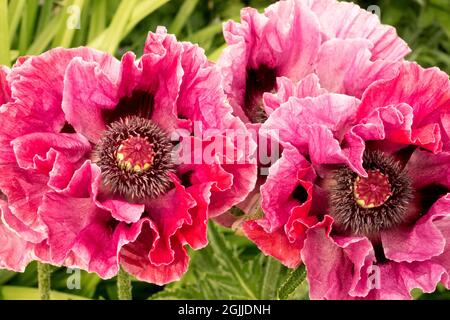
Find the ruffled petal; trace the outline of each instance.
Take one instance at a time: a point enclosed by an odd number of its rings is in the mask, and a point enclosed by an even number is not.
[[[369,277],[372,272],[372,266],[375,261],[374,251],[371,243],[367,238],[349,237],[339,237],[333,238],[330,236],[332,220],[333,219],[326,215],[324,220],[308,230],[307,235],[302,252],[302,258],[306,266],[311,299],[351,299],[355,297],[363,297],[367,295],[370,289],[367,286]]]
[[[183,274],[187,271],[189,259],[186,250],[176,239],[172,242],[173,250],[173,258],[171,263],[163,265],[155,264],[147,257],[148,253],[151,249],[151,244],[155,241],[151,228],[143,228],[138,239],[134,242],[125,246],[121,251],[120,261],[122,266],[126,271],[134,276],[139,280],[145,281],[159,285],[163,285],[173,281],[179,280]]]
[[[359,100],[353,97],[336,94],[326,94],[315,98],[306,98],[302,99],[292,98],[272,113],[268,120],[261,126],[261,131],[277,139],[284,145],[291,145],[297,148],[303,153],[308,153],[313,164],[323,164],[342,163],[347,164],[360,174],[365,175],[365,171],[362,165],[362,156],[364,149],[364,144],[362,140],[357,138],[347,140],[344,146],[340,147],[345,134],[355,120],[355,113],[359,105]]]
[[[319,20],[323,38],[325,40],[336,38],[343,39],[352,39],[359,38],[368,40],[373,44],[372,53],[372,60],[381,60],[400,61],[411,51],[406,43],[398,36],[394,27],[381,24],[378,16],[360,8],[359,6],[349,2],[342,2],[334,0],[306,0],[310,8],[317,16]]]
[[[23,169],[36,169],[35,160],[45,159],[48,151],[52,149],[63,154],[67,160],[73,163],[77,163],[81,159],[89,152],[91,151],[91,146],[88,140],[81,135],[77,134],[38,133],[32,133],[17,138],[11,142],[19,166]]]
[[[65,74],[64,93],[64,97],[62,105],[67,121],[74,127],[76,131],[82,134],[89,139],[93,143],[97,142],[106,127],[102,112],[113,109],[119,103],[119,86],[115,78],[119,75],[115,67],[110,70],[104,69],[102,65],[95,61],[85,61],[80,57],[76,57],[69,63]],[[113,74],[114,70],[118,74]]]
[[[331,39],[322,44],[316,63],[316,71],[318,76],[321,80],[321,85],[330,92],[341,93],[346,94],[360,98],[368,86],[375,81],[385,79],[391,79],[397,74],[400,63],[381,60],[371,61],[371,49],[373,45],[369,40],[361,39],[349,39],[345,40],[339,39]]]
[[[401,67],[397,76],[389,80],[380,80],[371,85],[364,94],[358,114],[359,118],[363,118],[370,115],[376,108],[402,104],[406,104],[412,107],[413,111],[413,116],[412,131],[411,135],[414,143],[436,153],[442,150],[443,144],[441,140],[441,130],[446,132],[448,129],[441,129],[441,120],[439,116],[446,113],[450,105],[450,82],[447,75],[436,68],[424,69],[415,63],[411,62],[404,62]]]
[[[4,66],[0,66],[0,106],[6,103],[10,100],[11,96],[11,91],[10,86],[7,80],[7,75],[9,74],[10,70],[10,69]]]
[[[105,67],[114,63],[114,58],[110,55],[84,47],[75,49],[65,49],[59,48],[51,50],[41,55],[29,58],[19,65],[14,67],[8,77],[11,85],[11,98],[14,103],[10,108],[14,108],[15,118],[29,123],[27,127],[31,127],[26,132],[15,130],[16,136],[35,131],[42,131],[59,132],[65,124],[65,118],[61,106],[63,97],[64,79],[66,69],[69,63],[73,58],[78,57],[88,61],[96,61],[100,64]]]
[[[156,226],[159,235],[159,239],[155,240],[152,250],[150,252],[149,258],[154,265],[167,265],[173,263],[175,256],[175,252],[172,243],[178,230],[185,224],[191,225],[193,222],[189,210],[197,205],[194,199],[179,182],[174,176],[173,178],[175,188],[159,198],[149,201],[146,206],[149,216]]]
[[[241,23],[230,21],[224,25],[224,37],[229,46],[223,53],[218,63],[223,71],[225,92],[231,97],[230,102],[235,110],[235,114],[241,117],[244,121],[248,120],[242,110],[246,88],[246,82],[247,70],[252,69],[256,70],[262,66],[276,70],[277,76],[285,76],[295,80],[300,79],[313,71],[313,66],[320,44],[320,34],[318,20],[303,3],[298,1],[281,1],[268,7],[263,14],[258,13],[256,9],[246,8],[241,11]]]
[[[441,185],[450,189],[450,152],[443,152],[436,155],[432,155],[428,152],[418,149],[413,153],[406,166],[405,169],[413,180],[413,185],[415,189],[421,189],[429,185]]]
[[[248,221],[243,224],[243,230],[246,236],[255,243],[264,254],[269,255],[280,261],[284,266],[291,268],[297,268],[301,262],[300,251],[304,242],[300,239],[292,242],[287,238],[285,231],[281,228],[269,233],[264,230],[256,221]]]
[[[261,208],[264,213],[264,218],[243,223],[243,229],[248,238],[254,242],[265,254],[273,256],[287,266],[293,268],[300,263],[300,253],[305,235],[305,230],[316,222],[316,218],[309,215],[312,198],[312,181],[316,177],[310,165],[294,148],[286,148],[278,161],[270,167],[268,176],[265,183],[261,187]],[[298,188],[300,195],[295,195]]]
[[[284,77],[277,78],[277,89],[276,93],[265,93],[263,97],[264,105],[267,114],[270,115],[274,110],[278,108],[284,103],[288,101],[290,97],[296,97],[300,99],[310,97],[316,97],[320,95],[324,94],[328,92],[327,90],[321,87],[319,79],[320,78],[314,73],[307,76],[298,82],[296,83],[292,80],[288,78]]]
[[[9,209],[6,202],[0,200],[0,268],[4,268],[18,272],[23,272],[25,268],[33,259],[33,252],[34,248],[33,244],[19,237],[16,232],[13,232],[4,221],[3,216],[9,212]]]
[[[381,232],[381,239],[385,255],[389,260],[397,262],[415,262],[426,261],[443,253],[448,239],[444,238],[435,221],[445,218],[450,219],[450,198],[448,195],[447,198],[443,198],[437,201],[426,215],[421,218],[411,227],[400,227],[390,231]]]

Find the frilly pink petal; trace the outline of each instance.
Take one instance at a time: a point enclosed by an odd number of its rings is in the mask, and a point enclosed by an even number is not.
[[[375,257],[372,245],[367,238],[347,237],[342,237],[334,238],[330,236],[331,226],[333,221],[330,216],[325,216],[324,220],[311,228],[307,231],[307,235],[302,252],[302,259],[306,265],[308,282],[310,287],[310,299],[352,299],[355,297],[363,297],[367,295],[369,291],[366,284],[369,278],[371,271],[371,266],[375,261]]]
[[[320,95],[324,94],[328,92],[327,90],[321,87],[319,78],[316,74],[312,73],[296,83],[290,79],[285,77],[281,77],[277,78],[277,93],[265,93],[263,97],[264,105],[267,114],[270,115],[274,110],[278,108],[284,103],[288,101],[290,97],[296,97],[300,99],[310,97],[316,97]]]
[[[188,209],[192,220],[192,224],[184,224],[179,231],[180,237],[181,238],[194,249],[200,249],[204,247],[208,244],[207,234],[208,212],[208,207],[210,204],[210,199],[211,189],[209,184],[198,184],[187,188],[187,190],[196,203],[195,207]]]
[[[52,149],[63,154],[69,162],[75,163],[84,157],[87,153],[91,151],[91,146],[88,140],[79,134],[68,134],[46,133],[32,133],[17,138],[11,142],[19,166],[23,169],[36,169],[35,159],[45,159],[47,152]]]
[[[96,61],[86,61],[79,57],[75,57],[68,65],[65,74],[65,78],[62,107],[68,122],[74,127],[76,131],[84,135],[92,142],[97,142],[101,133],[106,127],[102,112],[113,109],[119,103],[119,87],[118,82],[115,78],[118,74],[117,66],[112,66],[110,71]]]
[[[28,117],[34,118],[35,124],[49,129],[43,131],[59,132],[65,122],[64,114],[61,108],[65,71],[70,61],[76,57],[81,57],[86,60],[96,61],[103,66],[107,66],[113,63],[113,57],[95,50],[83,47],[84,48],[68,49],[59,48],[51,50],[39,56],[30,57],[20,64],[14,67],[8,76],[11,86],[11,99],[16,103],[14,107],[16,112],[22,119]],[[31,92],[35,94],[28,94]]]
[[[269,6],[262,15],[256,9],[246,8],[241,11],[241,23],[230,21],[224,25],[224,37],[229,46],[225,50],[218,63],[224,73],[224,87],[236,114],[240,116],[244,121],[248,120],[243,113],[241,107],[243,103],[245,92],[246,73],[249,68],[257,68],[263,65],[277,70],[277,76],[285,76],[295,80],[300,79],[313,71],[313,66],[320,44],[320,34],[318,20],[303,3],[298,1],[282,1]]]
[[[0,106],[6,103],[10,100],[11,96],[11,91],[10,86],[7,80],[7,75],[9,74],[10,70],[10,69],[4,66],[0,66]]]
[[[373,46],[369,40],[363,39],[331,39],[322,44],[316,63],[317,68],[316,72],[321,81],[321,85],[330,92],[341,93],[346,94],[360,98],[368,86],[375,81],[383,79],[391,79],[397,74],[400,63],[382,60],[371,61],[372,54],[370,50]]]
[[[135,223],[139,221],[145,209],[145,204],[138,204],[130,203],[126,201],[115,199],[110,199],[96,204],[100,207],[103,207],[105,210],[110,211],[112,217],[118,221],[123,222],[128,224]]]
[[[363,96],[360,108],[358,112],[358,117],[362,118],[369,115],[375,109],[379,107],[387,107],[392,105],[405,104],[411,106],[413,113],[412,131],[411,136],[414,143],[436,153],[442,150],[443,144],[441,140],[441,131],[447,132],[449,130],[442,127],[440,116],[446,112],[450,105],[450,82],[447,75],[436,68],[424,69],[417,64],[412,62],[403,62],[397,76],[389,80],[381,80],[374,83],[367,89]]]
[[[312,197],[312,180],[316,177],[310,165],[294,148],[285,148],[282,156],[269,170],[269,174],[266,181],[261,187],[261,207],[264,213],[264,218],[258,220],[245,222],[242,227],[247,237],[253,241],[265,254],[275,257],[288,267],[295,268],[300,262],[300,251],[302,247],[306,229],[317,221],[314,216],[309,216]],[[306,196],[305,202],[294,198],[293,193],[297,187],[303,188]]]
[[[186,120],[182,120],[178,119],[177,102],[184,72],[181,62],[183,47],[176,39],[174,35],[169,35],[164,27],[158,27],[155,33],[150,32],[146,41],[144,49],[144,54],[139,62],[139,66],[141,77],[137,89],[141,88],[147,92],[151,92],[154,96],[154,107],[151,119],[167,131],[171,132],[180,127],[186,127]]]
[[[379,266],[379,271],[381,275],[380,280],[380,290],[372,290],[365,299],[401,300],[408,300],[412,299],[411,290],[417,287],[427,293],[435,291],[437,283],[441,281],[448,283],[448,268],[447,270],[441,265],[428,260],[424,262],[404,263],[395,263],[384,264]]]
[[[171,264],[175,257],[175,252],[171,242],[174,241],[174,236],[181,227],[185,224],[192,225],[193,222],[189,210],[195,207],[196,203],[193,197],[186,190],[175,177],[173,180],[175,188],[159,198],[152,200],[145,204],[150,218],[154,223],[158,231],[159,237],[154,243],[149,255],[151,262],[155,265],[164,265]]]
[[[100,219],[96,216],[107,217],[107,212],[98,208],[93,200],[94,194],[100,179],[100,171],[98,167],[92,165],[88,160],[83,166],[74,173],[72,178],[66,188],[45,194],[42,204],[39,208],[39,215],[45,223],[48,228],[48,238],[47,242],[50,248],[50,253],[52,261],[62,264],[77,241],[79,241],[80,233],[89,225]]]
[[[365,175],[365,171],[362,165],[362,156],[364,149],[364,142],[359,138],[346,139],[346,146],[341,147],[345,134],[355,120],[355,114],[359,106],[359,100],[353,97],[337,94],[327,94],[312,98],[306,98],[302,99],[292,98],[272,113],[268,120],[261,127],[262,131],[278,140],[284,145],[291,145],[310,155],[313,164],[322,164],[343,163],[347,164],[358,173]]]
[[[294,208],[305,205],[298,200],[293,198],[292,194],[299,185],[303,179],[307,181],[314,179],[314,174],[308,161],[294,148],[284,148],[281,158],[276,163],[271,166],[265,183],[261,186],[260,190],[262,199],[261,204],[264,214],[264,218],[257,221],[258,224],[264,228],[267,232],[271,232],[283,226],[288,220],[291,215]],[[297,177],[300,170],[305,171],[301,178]],[[307,171],[310,170],[308,178]]]
[[[429,185],[435,185],[440,184],[450,189],[450,152],[444,152],[431,156],[429,152],[418,149],[414,151],[406,166],[405,170],[410,173],[410,176],[413,180],[413,185],[415,189],[420,189]]]
[[[255,221],[248,221],[243,224],[243,230],[246,236],[253,241],[264,254],[269,255],[280,261],[284,265],[290,268],[296,268],[301,262],[300,251],[304,242],[299,239],[293,242],[289,241],[283,228],[280,228],[272,232],[268,233]]]
[[[381,239],[385,255],[389,260],[397,262],[403,262],[426,261],[443,253],[446,243],[449,239],[444,238],[438,226],[435,222],[443,218],[450,219],[450,195],[438,200],[426,215],[421,218],[411,227],[404,227],[391,231],[386,231],[381,234]]]
[[[41,242],[46,236],[47,232],[47,228],[38,215],[37,211],[42,201],[43,196],[48,190],[47,184],[48,180],[48,174],[33,173],[27,172],[17,167],[0,165],[0,189],[6,196],[8,200],[9,211],[4,213],[5,219],[9,225],[19,233],[28,241],[36,243]]]
[[[400,61],[411,51],[406,43],[397,35],[394,27],[381,24],[378,16],[360,8],[359,6],[349,2],[342,2],[334,0],[307,0],[308,5],[317,16],[320,23],[323,41],[334,38],[345,39],[353,39],[358,38],[363,39],[367,39],[373,44],[372,53],[372,60],[381,60]]]
[[[7,203],[1,200],[0,201],[0,268],[4,268],[18,272],[23,272],[28,264],[32,261],[34,257],[33,255],[34,245],[20,237],[7,226],[3,220],[4,216],[9,210]]]
[[[154,243],[155,239],[150,228],[143,228],[138,239],[134,242],[127,245],[121,250],[120,261],[121,264],[126,271],[134,276],[139,280],[145,281],[159,285],[163,285],[173,281],[179,280],[183,274],[187,271],[189,259],[186,249],[174,239],[172,243],[173,248],[173,258],[171,264],[160,265],[156,265],[147,257],[148,253],[151,249],[151,244]]]

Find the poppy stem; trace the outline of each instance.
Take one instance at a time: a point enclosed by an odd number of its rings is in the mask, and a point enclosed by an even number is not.
[[[120,267],[117,277],[117,282],[118,296],[119,300],[132,300],[132,288],[130,275],[125,271],[121,268]]]
[[[47,264],[39,262],[38,262],[37,266],[38,276],[38,287],[41,301],[42,300],[50,300],[51,284],[51,266]]]

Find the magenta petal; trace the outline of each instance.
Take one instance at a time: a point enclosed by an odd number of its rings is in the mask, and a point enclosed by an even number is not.
[[[325,220],[319,223],[314,227],[308,230],[302,253],[302,257],[307,269],[307,275],[310,288],[310,299],[351,299],[358,296],[366,296],[369,291],[366,285],[370,266],[374,263],[375,259],[373,248],[368,238],[344,237],[333,239],[330,235],[332,219],[328,216],[325,216]]]
[[[416,189],[418,189],[434,184],[440,184],[450,189],[450,152],[444,152],[431,156],[428,152],[418,149],[415,150],[407,164],[405,170],[410,173],[410,175],[413,180],[413,184]]]
[[[138,87],[154,94],[154,106],[152,118],[155,122],[168,132],[172,132],[179,127],[180,121],[177,116],[177,100],[180,92],[180,88],[184,71],[181,64],[181,59],[183,50],[182,46],[173,35],[168,35],[165,27],[158,27],[156,33],[149,33],[148,37],[145,44],[144,53],[139,63],[142,74]]]
[[[46,185],[48,180],[48,175],[36,173],[30,173],[18,168],[12,167],[8,167],[0,165],[0,189],[8,197],[8,204],[12,215],[6,214],[8,220],[11,227],[16,228],[18,232],[23,232],[23,236],[28,240],[36,243],[42,241],[45,237],[47,232],[47,228],[38,215],[37,210],[41,203],[42,198],[48,189]]]
[[[261,204],[264,214],[264,218],[256,222],[268,232],[272,231],[279,228],[285,224],[289,218],[293,209],[301,205],[300,201],[293,198],[292,194],[298,185],[300,181],[296,178],[300,169],[310,168],[310,165],[304,157],[294,148],[287,148],[283,150],[281,158],[274,164],[270,167],[267,179],[260,189],[262,200]],[[313,179],[313,174],[309,177]]]
[[[442,265],[429,261],[424,262],[406,263],[391,263],[380,265],[380,272],[381,276],[380,281],[380,289],[371,291],[369,295],[365,298],[370,299],[397,300],[408,300],[412,299],[410,291],[415,288],[418,288],[429,294],[435,290],[437,284],[441,281],[448,282],[449,277],[448,272]]]
[[[291,145],[299,149],[301,153],[308,153],[313,164],[320,164],[345,163],[359,173],[364,175],[365,171],[362,167],[362,155],[364,147],[363,141],[356,139],[348,140],[344,148],[339,144],[343,141],[344,135],[355,120],[355,113],[359,105],[359,100],[353,97],[336,94],[326,94],[313,98],[306,98],[302,99],[292,98],[272,113],[268,120],[262,125],[261,130],[279,140],[283,145]]]
[[[6,103],[10,100],[11,94],[9,83],[8,83],[6,78],[10,71],[7,67],[3,66],[0,66],[0,106]]]
[[[380,59],[394,61],[399,61],[411,51],[408,46],[402,39],[397,36],[396,31],[394,27],[381,24],[377,15],[371,13],[361,8],[353,3],[345,2],[339,2],[335,0],[310,0],[309,5],[314,13],[318,16],[322,33],[325,40],[334,38],[345,39],[353,39],[358,38],[370,40],[373,43],[372,54],[373,59]]]
[[[177,104],[177,110],[178,116],[192,121],[201,122],[203,129],[211,128],[220,130],[225,129],[224,124],[228,124],[227,121],[231,117],[232,109],[226,101],[226,97],[223,91],[221,84],[222,78],[217,66],[211,64],[207,59],[205,55],[204,50],[197,46],[189,43],[183,43],[183,52],[181,62],[184,71]]]
[[[314,73],[307,76],[303,79],[296,83],[290,79],[285,77],[281,77],[277,78],[277,93],[265,93],[263,97],[264,101],[265,109],[268,115],[269,115],[276,109],[289,100],[290,97],[304,98],[309,97],[316,97],[323,94],[327,93],[327,90],[321,87],[318,76]]]
[[[105,71],[99,63],[91,61],[85,61],[80,58],[75,58],[68,66],[66,71],[64,91],[64,98],[62,105],[67,121],[74,127],[76,131],[87,137],[90,141],[95,142],[100,138],[101,132],[105,130],[105,124],[102,115],[102,110],[108,110],[112,109],[117,105],[119,100],[118,93],[118,86],[114,77],[118,76],[107,73],[114,71],[119,72],[114,69]]]
[[[443,253],[447,239],[444,238],[435,222],[443,217],[450,217],[450,199],[441,199],[435,203],[428,214],[420,219],[411,227],[405,227],[390,231],[386,231],[381,234],[381,238],[385,255],[389,259],[396,262],[405,262],[424,261]]]
[[[246,86],[246,73],[248,69],[257,69],[263,65],[277,70],[277,76],[285,76],[295,80],[300,79],[313,71],[313,66],[320,44],[320,33],[317,19],[314,15],[301,1],[282,1],[269,6],[262,15],[254,8],[246,8],[241,11],[241,23],[230,21],[224,25],[224,37],[229,46],[224,51],[218,63],[224,73],[224,87],[236,114],[244,120],[248,120],[241,108],[243,104]]]
[[[17,138],[11,142],[16,156],[17,162],[21,168],[26,169],[36,168],[34,161],[38,158],[43,159],[51,148],[52,149],[64,154],[67,160],[73,163],[77,162],[86,154],[91,150],[91,146],[88,140],[81,135],[77,134],[36,133],[32,133]]]
[[[188,210],[192,220],[192,224],[184,224],[180,230],[180,236],[194,249],[200,249],[206,246],[208,242],[207,235],[208,211],[208,207],[210,204],[210,186],[207,184],[199,184],[187,188],[187,190],[196,202],[196,206]]]
[[[159,239],[156,239],[150,252],[149,258],[154,265],[167,265],[173,263],[175,256],[175,252],[172,243],[178,230],[185,224],[191,225],[193,221],[189,211],[196,204],[194,199],[179,182],[174,179],[175,188],[159,198],[148,201],[146,206],[149,216],[156,226],[159,234]]]
[[[64,190],[57,192],[50,192],[46,194],[39,209],[39,215],[48,227],[48,242],[50,249],[52,260],[58,263],[62,263],[68,255],[76,242],[80,232],[95,220],[98,216],[102,217],[107,215],[106,211],[99,209],[93,200],[95,185],[99,183],[100,171],[97,167],[92,165],[87,161],[82,167],[75,172],[69,184]]]
[[[85,47],[74,49],[65,49],[59,48],[51,50],[39,56],[30,57],[21,64],[12,68],[9,78],[11,84],[12,100],[15,101],[17,110],[22,118],[28,117],[35,118],[35,122],[49,129],[41,131],[59,132],[65,122],[64,116],[61,106],[63,95],[64,78],[66,69],[69,63],[73,58],[78,57],[91,61],[95,61],[105,66],[111,63],[114,58],[111,56]],[[28,94],[31,92],[35,94]]]
[[[375,109],[379,107],[401,104],[406,104],[412,107],[414,119],[412,126],[412,136],[417,144],[436,153],[442,150],[441,131],[439,123],[442,119],[436,118],[436,114],[443,114],[450,107],[450,82],[447,75],[436,68],[424,69],[415,63],[404,61],[397,76],[389,80],[380,80],[371,85],[364,94],[358,114],[360,118],[367,116]]]
[[[264,254],[269,255],[280,261],[284,265],[290,268],[296,268],[301,262],[300,252],[303,242],[299,240],[292,242],[287,238],[285,231],[281,228],[269,233],[264,230],[256,221],[248,221],[243,224],[243,230],[246,236],[255,243]]]
[[[119,259],[121,249],[126,245],[136,240],[142,231],[142,224],[148,222],[145,219],[130,225],[112,220],[109,214],[104,215],[98,211],[95,217],[80,233],[77,240],[72,250],[73,254],[69,256],[66,262],[84,269],[90,272],[95,272],[101,277],[105,279],[115,276],[119,270]]]
[[[145,204],[138,204],[130,203],[125,201],[113,199],[110,199],[105,201],[98,205],[111,212],[112,217],[119,221],[127,223],[136,223],[141,217],[145,209]]]
[[[23,272],[25,268],[33,259],[33,244],[30,243],[21,238],[6,225],[3,220],[4,215],[10,210],[5,202],[0,200],[0,268],[4,268],[18,272]]]
[[[157,240],[152,229],[143,227],[139,237],[136,241],[123,247],[120,253],[120,262],[124,269],[138,279],[159,285],[163,285],[173,281],[179,280],[183,274],[187,271],[189,258],[185,249],[175,238],[172,242],[173,252],[173,258],[171,263],[162,265],[153,263],[148,257],[148,253],[151,249],[151,245]]]
[[[371,61],[371,54],[370,50],[372,46],[370,41],[363,39],[350,39],[346,40],[338,39],[333,39],[326,42],[321,46],[317,61],[317,74],[321,81],[321,85],[330,92],[343,93],[360,98],[367,87],[372,83],[377,80],[393,78],[397,74],[400,64],[383,60]]]

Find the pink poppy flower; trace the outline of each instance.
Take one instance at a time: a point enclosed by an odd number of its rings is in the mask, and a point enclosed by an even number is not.
[[[241,22],[228,21],[224,26],[224,36],[228,46],[224,51],[218,62],[222,69],[224,87],[236,115],[246,122],[260,123],[264,121],[277,105],[277,95],[284,95],[299,81],[308,78],[302,86],[309,85],[309,89],[317,88],[315,83],[320,81],[321,87],[330,91],[360,97],[366,87],[375,80],[392,77],[399,63],[410,50],[404,41],[397,36],[394,28],[380,24],[378,16],[361,9],[356,4],[331,0],[288,0],[278,2],[270,6],[261,15],[256,9],[246,8],[241,11]],[[308,93],[313,95],[319,92],[304,92],[300,90],[296,93],[301,97]]]
[[[404,61],[395,77],[378,81],[368,87],[361,100],[347,95],[328,93],[312,98],[291,98],[274,111],[261,129],[265,134],[276,135],[285,149],[278,163],[281,172],[297,176],[296,182],[289,182],[287,174],[282,186],[275,187],[272,196],[282,192],[287,200],[277,206],[287,206],[287,210],[268,210],[264,222],[279,227],[270,229],[257,220],[243,226],[246,231],[266,253],[273,255],[289,266],[295,266],[282,258],[288,256],[300,258],[306,266],[311,299],[409,299],[412,288],[418,288],[431,293],[439,282],[450,288],[450,121],[450,82],[447,75],[436,68],[424,69],[414,63]],[[267,243],[268,237],[283,232],[282,240]],[[290,204],[300,199],[301,207]]]
[[[142,57],[137,61],[132,53],[126,53],[120,62],[110,55],[87,48],[52,50],[40,56],[21,59],[4,78],[8,84],[0,97],[10,97],[1,108],[0,149],[0,189],[7,199],[7,206],[2,204],[2,229],[15,233],[30,246],[30,255],[42,261],[58,265],[75,266],[108,278],[116,274],[120,265],[138,279],[158,284],[162,284],[181,278],[188,266],[187,244],[195,250],[207,245],[206,230],[208,217],[215,217],[242,200],[254,186],[257,166],[250,161],[252,142],[244,124],[233,116],[220,84],[221,78],[217,68],[207,61],[202,49],[190,43],[179,42],[162,27],[155,32],[149,34]],[[20,270],[30,259],[14,257],[9,250],[0,251],[0,259]],[[192,155],[201,157],[200,161],[186,162]],[[246,148],[237,145],[243,135]],[[209,160],[203,158],[205,150],[209,150]],[[234,130],[235,136],[227,134],[227,130]]]
[[[251,7],[241,10],[241,23],[230,21],[224,25],[224,35],[227,45],[218,63],[222,70],[224,87],[236,115],[257,131],[270,115],[291,97],[303,98],[320,96],[328,92],[338,93],[360,98],[367,87],[374,81],[391,78],[397,73],[404,56],[411,51],[404,41],[398,37],[393,27],[382,25],[377,16],[362,9],[352,3],[329,0],[289,0],[276,2],[261,13]],[[308,181],[315,174],[304,157],[294,150],[284,150],[279,161],[268,170],[268,175],[261,174],[255,188],[246,200],[237,206],[244,212],[253,211],[260,206],[265,216],[259,215],[260,219],[245,224],[246,233],[264,252],[277,258],[290,267],[298,266],[301,260],[298,251],[303,246],[304,230],[301,223],[312,224],[315,219],[307,217],[310,193],[303,189],[309,190]],[[291,175],[297,175],[296,169],[292,169],[292,162],[305,169],[297,176],[303,187],[297,189],[295,201],[291,196],[298,186],[297,180],[279,185],[281,180]],[[231,225],[237,219],[228,214],[220,217],[222,224]],[[269,165],[264,157],[264,152],[258,152],[260,168]],[[259,135],[257,139],[260,146],[272,144]]]

